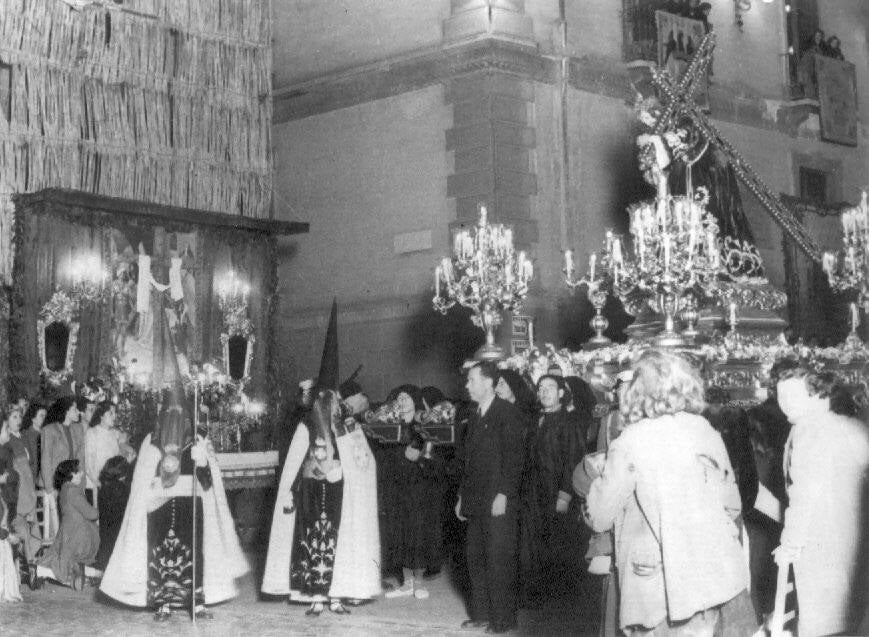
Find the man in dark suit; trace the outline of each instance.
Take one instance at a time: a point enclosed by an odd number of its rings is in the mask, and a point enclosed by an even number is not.
[[[495,396],[494,388],[497,378],[497,368],[491,363],[482,362],[470,368],[466,385],[471,399],[479,408],[471,418],[464,441],[463,458],[464,473],[455,510],[458,519],[467,520],[466,551],[471,590],[470,618],[461,627],[481,627],[487,624],[486,633],[504,633],[516,627],[516,595],[519,488],[523,464],[523,418],[514,406]]]

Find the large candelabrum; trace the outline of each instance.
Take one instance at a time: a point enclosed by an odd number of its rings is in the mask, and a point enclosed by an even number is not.
[[[528,284],[533,276],[533,267],[523,251],[514,252],[512,230],[500,224],[488,224],[486,207],[481,206],[479,222],[475,228],[458,232],[454,238],[453,257],[444,257],[435,269],[435,295],[433,299],[434,308],[444,314],[457,303],[472,310],[472,323],[485,331],[486,343],[474,356],[479,360],[502,360],[505,356],[504,350],[495,343],[494,330],[502,322],[502,310],[512,311],[519,308],[528,292]]]
[[[850,331],[845,343],[854,346],[862,346],[862,341],[857,332],[860,323],[859,308],[869,306],[869,288],[866,283],[869,278],[869,195],[864,191],[859,205],[842,210],[841,219],[843,230],[843,249],[837,252],[824,252],[822,266],[827,276],[831,288],[839,292],[850,292],[854,298],[850,305]]]
[[[601,342],[606,320],[600,313],[608,291],[614,293],[627,305],[642,300],[664,316],[664,328],[655,338],[656,345],[672,347],[686,344],[685,337],[696,334],[694,326],[698,316],[695,294],[714,295],[722,265],[720,255],[719,232],[715,218],[705,209],[709,193],[699,187],[694,195],[674,196],[669,194],[665,172],[659,171],[657,182],[657,199],[641,203],[630,209],[631,259],[624,254],[622,237],[608,230],[602,255],[590,254],[588,277],[576,280],[572,251],[566,252],[564,271],[568,285],[588,285],[590,299],[598,312],[591,322],[597,333],[593,341]],[[680,312],[687,325],[684,333],[678,333],[675,319]]]

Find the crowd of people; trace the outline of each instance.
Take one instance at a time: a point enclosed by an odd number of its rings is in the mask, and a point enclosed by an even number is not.
[[[797,80],[802,88],[804,98],[818,98],[818,78],[815,58],[822,57],[840,60],[845,60],[844,54],[841,48],[841,41],[835,34],[827,38],[823,29],[816,29],[810,40],[801,48],[797,70]]]
[[[648,350],[619,376],[564,377],[556,366],[536,379],[481,361],[465,369],[468,400],[448,401],[435,387],[397,386],[381,405],[373,405],[354,380],[335,389],[305,383],[284,425],[287,432],[261,591],[305,605],[307,616],[350,613],[353,606],[381,597],[426,600],[432,595],[426,585],[451,557],[452,572],[466,572],[468,618],[461,627],[499,633],[515,630],[519,608],[539,608],[564,595],[579,595],[582,582],[598,585],[601,635],[753,635],[774,609],[777,569],[793,567],[800,635],[856,634],[865,608],[869,538],[869,432],[850,393],[834,377],[785,360],[773,367],[768,400],[747,410],[709,404],[701,375],[686,358],[668,351]],[[248,570],[228,508],[219,468],[204,431],[196,430],[183,400],[166,401],[154,429],[135,451],[116,427],[112,402],[81,396],[60,398],[48,407],[20,400],[6,411],[0,435],[0,600],[19,601],[21,579],[35,587],[43,578],[78,588],[94,577],[105,595],[133,607],[151,608],[161,622],[179,607],[205,619],[209,605],[234,597],[238,578]],[[456,425],[455,445],[437,445],[422,425],[446,405]],[[394,435],[378,433],[377,424],[391,424]]]
[[[112,517],[123,513],[129,488],[129,477],[136,452],[130,447],[124,434],[115,428],[116,405],[103,396],[62,396],[48,406],[22,398],[6,408],[0,431],[0,479],[4,513],[2,525],[5,543],[17,554],[24,580],[35,589],[45,577],[66,585],[82,587],[87,576],[96,577],[111,551],[118,524]],[[2,597],[18,598],[18,577],[11,577],[11,571]],[[98,487],[105,498],[98,503],[95,496]],[[97,518],[104,519],[97,529]],[[11,569],[12,563],[3,563]]]
[[[517,609],[541,607],[555,597],[580,591],[579,580],[601,579],[600,622],[602,635],[754,635],[773,612],[778,567],[792,568],[798,597],[800,635],[856,634],[865,606],[867,522],[869,518],[869,432],[849,391],[832,377],[786,359],[773,368],[767,401],[748,410],[707,403],[703,378],[687,359],[667,351],[649,350],[613,382],[604,375],[584,381],[553,368],[534,382],[514,371],[479,362],[466,370],[469,402],[456,401],[457,442],[455,453],[427,450],[416,432],[429,403],[417,387],[403,385],[390,392],[387,403],[401,413],[402,431],[394,441],[364,437],[373,412],[357,385],[349,392],[354,408],[334,418],[344,422],[327,435],[322,416],[301,416],[318,428],[298,430],[284,470],[279,505],[295,507],[292,549],[307,555],[307,540],[325,519],[338,540],[316,544],[334,550],[313,563],[331,563],[338,578],[346,514],[328,510],[329,498],[305,497],[306,464],[327,462],[318,479],[328,484],[332,472],[348,505],[347,462],[368,466],[366,545],[342,549],[380,556],[386,599],[402,596],[429,597],[422,580],[440,567],[430,558],[445,546],[431,530],[452,528],[434,502],[453,502],[467,576],[469,617],[461,627],[499,633],[515,630]],[[341,595],[325,577],[315,598],[295,592],[293,578],[306,561],[288,557],[275,572],[281,585],[263,589],[312,604],[307,613],[349,612],[347,606],[378,595],[381,583],[368,571],[365,586]],[[348,426],[356,431],[364,452],[340,453],[338,442]],[[273,537],[282,514],[276,505]],[[341,478],[329,461],[346,467]]]

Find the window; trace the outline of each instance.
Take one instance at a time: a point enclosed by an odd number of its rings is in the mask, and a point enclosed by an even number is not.
[[[827,203],[828,199],[827,182],[828,176],[825,171],[819,169],[803,166],[799,166],[799,187],[800,199],[820,204]]]
[[[799,81],[799,67],[803,52],[808,46],[815,32],[819,27],[817,0],[785,0],[786,24],[788,50],[789,92],[789,98],[798,99],[804,97],[803,89]]]

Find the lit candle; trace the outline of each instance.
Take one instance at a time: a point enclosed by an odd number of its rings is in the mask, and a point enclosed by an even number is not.
[[[623,258],[620,239],[617,237],[613,239],[612,252],[612,256],[614,264],[622,264]]]
[[[611,230],[607,229],[605,233],[605,240],[606,250],[609,254],[612,250],[613,240],[613,233]]]
[[[735,329],[737,322],[737,306],[735,302],[731,302],[729,306],[729,320],[731,327]]]
[[[856,303],[850,303],[851,319],[851,331],[856,332],[859,325],[859,312]]]
[[[573,251],[569,249],[564,252],[565,271],[568,278],[572,278],[574,268],[574,264]]]
[[[487,223],[487,210],[485,206],[481,204],[480,209],[480,217],[479,224],[481,227],[486,225]]]
[[[534,341],[534,328],[533,321],[529,319],[528,324],[528,333],[529,345],[533,347]]]
[[[589,257],[589,267],[590,273],[589,277],[591,281],[595,281],[595,270],[597,257],[595,252],[592,252]]]
[[[823,255],[822,265],[823,263],[823,269],[828,275],[832,275],[835,271],[836,263],[836,258],[834,254],[830,252],[825,252]]]
[[[463,245],[462,236],[462,232],[457,232],[454,237],[453,253],[457,256],[462,256]]]
[[[618,263],[615,263],[614,266],[613,270],[614,282],[614,286],[617,287],[619,286],[619,277],[620,267]]]
[[[439,264],[435,269],[434,277],[435,279],[435,296],[439,298],[440,296],[440,288],[441,268]]]

